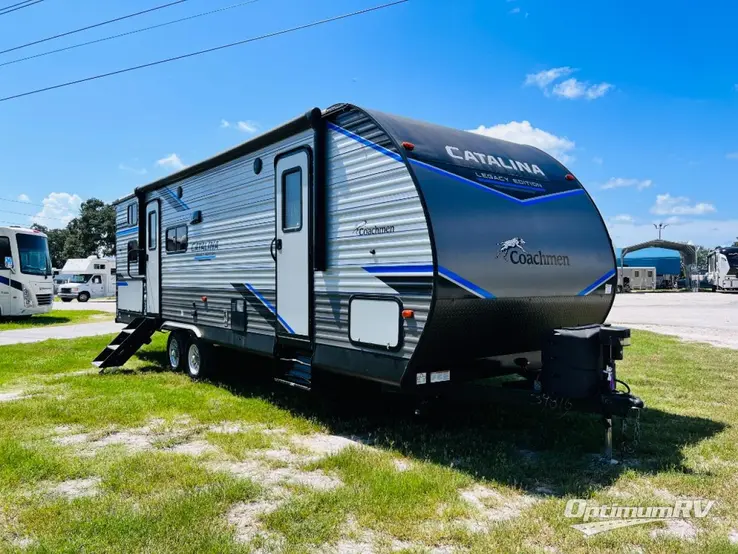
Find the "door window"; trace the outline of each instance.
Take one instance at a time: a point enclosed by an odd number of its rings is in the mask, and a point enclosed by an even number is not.
[[[157,245],[157,233],[158,235],[157,222],[158,220],[156,211],[152,211],[148,213],[148,249],[152,250],[156,249]]]
[[[95,275],[92,279],[92,284],[102,284],[102,281],[100,276],[99,275]]]
[[[282,175],[282,228],[284,232],[294,232],[299,231],[302,227],[302,168],[295,168],[284,172]]]

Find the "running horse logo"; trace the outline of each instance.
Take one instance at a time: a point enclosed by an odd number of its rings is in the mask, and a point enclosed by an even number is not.
[[[524,253],[526,252],[523,247],[526,243],[521,237],[515,237],[508,240],[498,243],[498,245],[500,248],[496,257],[499,258],[501,254],[506,261],[510,253],[510,252],[516,249],[520,249]]]

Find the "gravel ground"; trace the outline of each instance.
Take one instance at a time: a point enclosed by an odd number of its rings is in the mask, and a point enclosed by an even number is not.
[[[679,337],[684,340],[707,343],[717,346],[738,349],[738,295],[717,293],[631,293],[617,295],[614,305],[607,321],[611,323],[625,325],[630,327]]]

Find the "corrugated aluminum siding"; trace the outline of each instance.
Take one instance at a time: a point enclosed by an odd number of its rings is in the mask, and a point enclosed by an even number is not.
[[[126,278],[128,269],[127,260],[128,245],[129,241],[138,241],[138,222],[131,224],[128,223],[128,206],[137,204],[136,198],[123,201],[115,206],[116,208],[116,270],[117,274]],[[131,275],[135,277],[138,273],[138,262],[131,262]],[[138,209],[136,209],[136,217],[138,217]]]
[[[327,271],[315,273],[315,330],[317,343],[346,348],[355,348],[349,343],[348,314],[349,298],[354,294],[383,294],[400,297],[404,308],[415,310],[415,318],[404,322],[404,345],[398,356],[409,359],[416,346],[428,316],[432,292],[432,281],[427,277],[421,278],[410,276],[393,281],[391,286],[364,268],[374,266],[432,265],[432,251],[427,222],[418,193],[405,164],[356,139],[329,128],[327,135]],[[389,137],[361,112],[355,110],[339,116],[334,123],[370,142],[390,148]],[[359,236],[355,229],[364,222],[368,226],[393,227],[392,233]],[[398,288],[414,290],[412,294],[398,292]]]
[[[233,285],[250,285],[262,295],[271,305],[275,306],[275,265],[270,253],[270,244],[275,234],[274,158],[277,154],[305,145],[312,146],[313,132],[307,131],[296,136],[148,194],[147,199],[161,198],[162,318],[169,320],[192,323],[193,302],[197,307],[197,324],[230,328],[227,316],[231,308],[231,299],[242,298]],[[274,335],[274,318],[253,295],[248,295],[247,308],[248,333]],[[169,254],[165,248],[166,229],[188,223],[195,210],[202,210],[203,223],[188,225],[188,248],[185,253]],[[218,240],[218,250],[195,251],[192,247],[194,242]],[[264,162],[260,175],[254,174],[253,163],[258,156]],[[177,199],[177,189],[181,185],[183,194],[181,200]],[[207,303],[202,303],[201,296],[207,296]]]

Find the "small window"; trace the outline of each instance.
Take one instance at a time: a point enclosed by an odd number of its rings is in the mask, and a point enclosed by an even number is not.
[[[653,276],[653,271],[650,270],[647,272],[647,276],[648,278],[652,278]]]
[[[4,269],[4,262],[6,257],[12,257],[10,241],[9,237],[0,237],[0,269]]]
[[[299,231],[302,227],[302,172],[301,168],[296,168],[282,173],[282,202],[283,206],[282,229],[286,232],[294,232]]]
[[[102,284],[102,281],[101,276],[97,275],[95,275],[94,277],[93,275],[92,282],[94,284]]]
[[[151,211],[148,215],[148,227],[147,231],[148,235],[148,249],[152,250],[156,249],[157,245],[158,228],[157,227],[158,220],[156,211]]]
[[[112,275],[116,275],[116,269],[115,267],[111,267],[110,270],[110,274]]]
[[[106,268],[107,267],[103,264],[94,264],[94,269],[97,270],[105,270]]]
[[[634,272],[634,276],[637,278],[640,277],[640,273],[639,270],[635,270]]]
[[[186,252],[188,244],[188,233],[186,224],[179,226],[167,229],[166,234],[166,253],[179,253]]]
[[[138,216],[137,203],[132,203],[127,208],[127,223],[130,225],[136,225],[138,222]]]
[[[135,252],[138,248],[138,240],[131,240],[133,241],[128,241],[127,246],[127,252],[128,260],[132,263],[138,263],[137,252]]]

